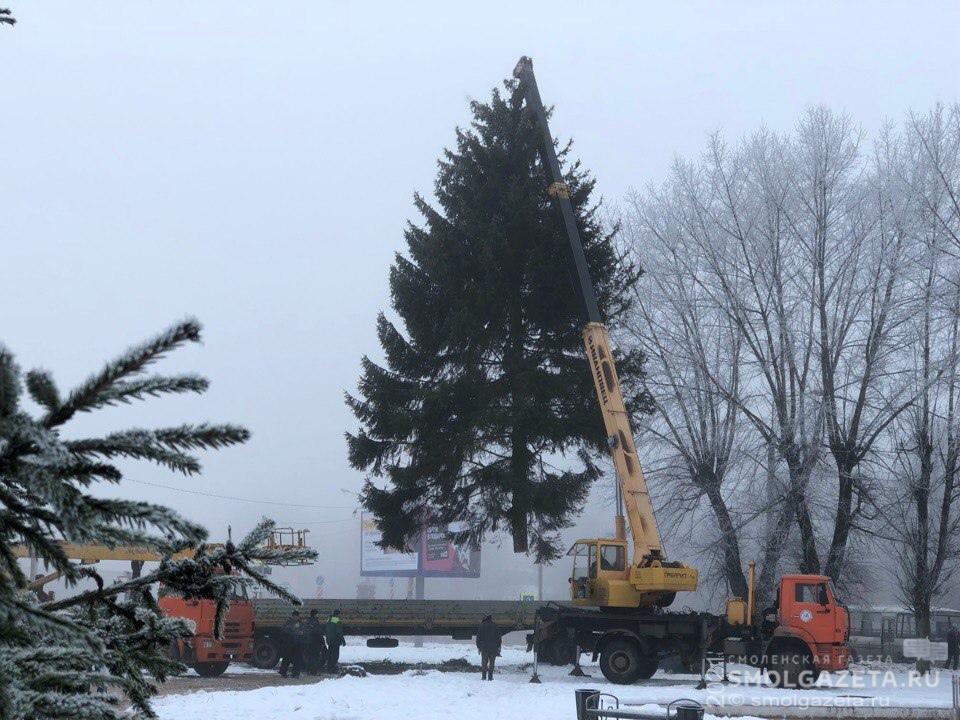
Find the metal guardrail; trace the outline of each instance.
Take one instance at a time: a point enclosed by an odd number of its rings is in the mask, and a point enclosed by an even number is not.
[[[575,694],[577,720],[664,720],[664,716],[661,712],[654,713],[623,709],[617,696],[592,689],[576,689]],[[666,719],[671,720],[703,720],[704,708],[700,703],[691,699],[681,698],[668,703]]]

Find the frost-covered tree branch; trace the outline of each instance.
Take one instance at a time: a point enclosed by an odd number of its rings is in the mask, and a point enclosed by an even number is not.
[[[263,575],[258,566],[264,562],[310,559],[316,555],[309,549],[285,551],[261,547],[273,524],[265,520],[240,544],[206,545],[207,531],[167,508],[143,502],[98,497],[92,492],[100,483],[122,484],[124,475],[113,462],[117,458],[147,460],[190,475],[201,471],[197,451],[221,449],[247,441],[249,431],[236,425],[188,424],[153,430],[125,430],[94,438],[66,439],[65,430],[74,416],[113,405],[184,392],[204,393],[208,381],[193,375],[167,376],[146,374],[154,363],[180,346],[200,340],[200,325],[188,319],[118,357],[64,396],[47,370],[21,372],[12,354],[0,345],[0,718],[120,718],[123,695],[141,716],[152,716],[149,703],[158,682],[183,668],[165,654],[171,642],[192,632],[182,620],[162,616],[150,587],[158,583],[186,597],[214,600],[217,608],[215,631],[220,633],[230,597],[244,586],[260,585],[293,602],[299,602]],[[142,547],[165,557],[156,571],[124,583],[106,586],[95,571],[71,563],[60,542]],[[46,605],[38,604],[11,548],[22,544],[71,585],[92,578],[98,587]],[[22,404],[28,394],[41,411],[33,416]],[[188,558],[174,559],[174,555],[188,548],[197,548]]]

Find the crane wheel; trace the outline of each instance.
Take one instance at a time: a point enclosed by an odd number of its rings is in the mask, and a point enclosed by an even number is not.
[[[600,654],[600,667],[603,674],[610,682],[617,684],[631,684],[642,677],[643,673],[648,670],[648,663],[645,663],[638,644],[634,639],[620,637],[612,640],[606,644]],[[648,678],[654,673],[650,672]]]

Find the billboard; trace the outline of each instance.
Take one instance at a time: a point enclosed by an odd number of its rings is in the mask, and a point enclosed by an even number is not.
[[[361,576],[414,576],[418,573],[418,552],[406,552],[380,548],[377,543],[381,541],[382,534],[372,516],[361,513]]]
[[[361,576],[404,577],[447,577],[480,578],[480,544],[469,542],[458,544],[449,539],[449,532],[460,529],[438,524],[428,524],[423,527],[416,541],[408,551],[385,550],[377,545],[382,535],[373,517],[363,513],[361,517]]]

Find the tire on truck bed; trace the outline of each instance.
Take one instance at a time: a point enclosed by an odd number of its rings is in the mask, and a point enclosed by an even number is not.
[[[280,653],[279,646],[275,638],[269,635],[263,635],[255,637],[254,647],[250,664],[259,669],[271,669],[277,665],[280,659]]]
[[[218,677],[223,674],[229,665],[229,661],[212,661],[208,662],[198,662],[193,665],[193,669],[200,677],[211,678]]]

